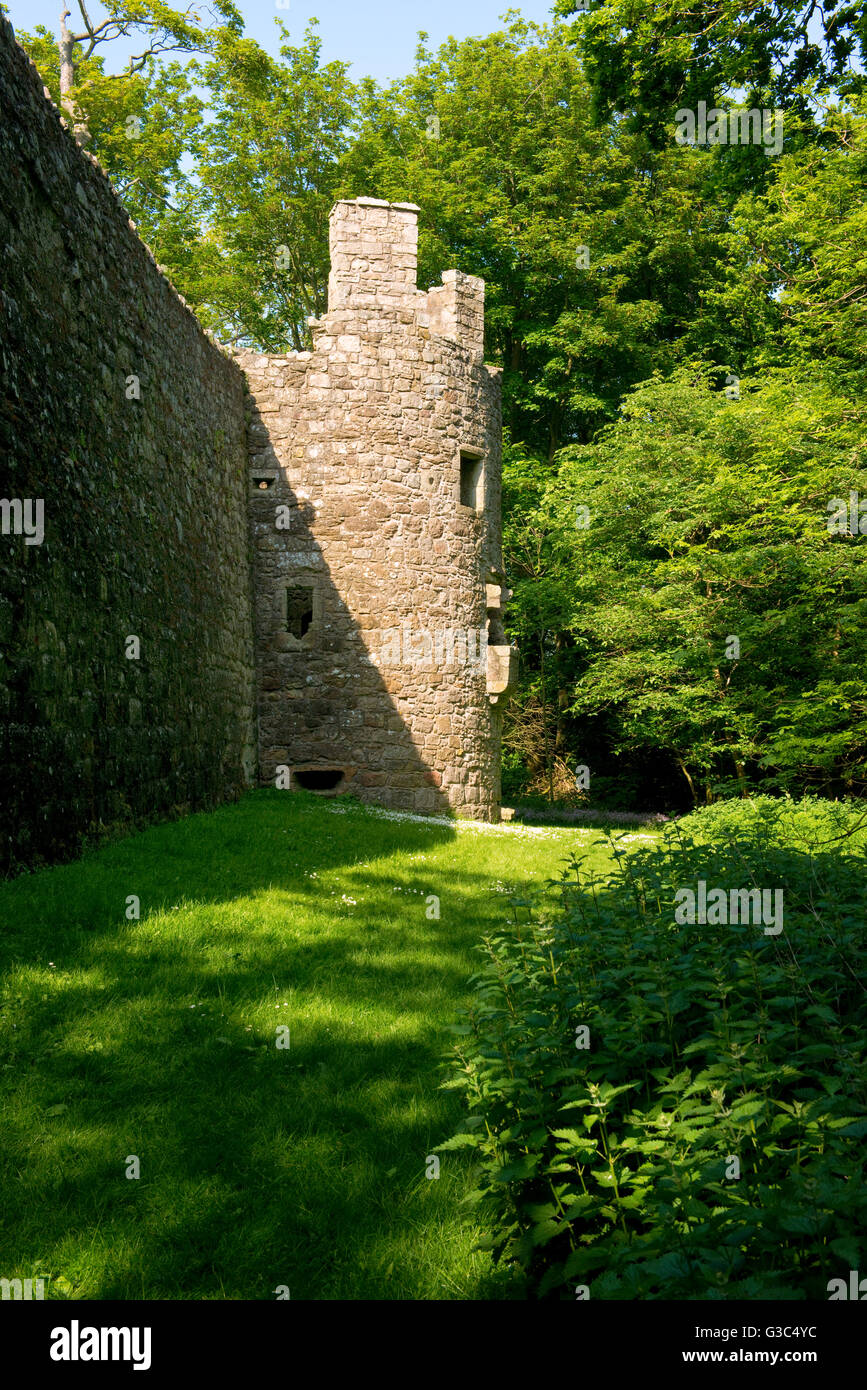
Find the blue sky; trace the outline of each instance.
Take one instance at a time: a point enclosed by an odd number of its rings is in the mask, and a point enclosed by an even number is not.
[[[403,76],[412,69],[418,30],[426,30],[434,47],[451,35],[459,38],[484,34],[503,27],[499,17],[510,8],[509,0],[289,0],[288,9],[273,0],[240,0],[238,7],[245,19],[246,32],[270,51],[277,52],[278,34],[274,21],[277,16],[289,27],[293,41],[300,38],[310,15],[318,18],[325,62],[337,59],[350,62],[353,79],[368,75],[382,81]],[[14,27],[32,31],[39,23],[56,33],[61,0],[3,0]],[[125,55],[141,48],[140,38],[138,45],[121,40],[102,48],[107,71],[117,71]],[[543,22],[549,17],[554,0],[526,0],[513,6],[527,19]],[[101,3],[87,3],[88,13],[95,24],[106,15]],[[69,0],[71,30],[80,18],[76,0]],[[173,0],[175,9],[186,9],[186,0]],[[204,18],[208,0],[201,0],[200,11]]]

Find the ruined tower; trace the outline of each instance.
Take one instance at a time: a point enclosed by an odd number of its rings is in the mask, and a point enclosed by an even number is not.
[[[505,597],[500,520],[500,373],[483,363],[484,281],[456,270],[444,272],[442,284],[424,293],[416,288],[418,207],[361,197],[337,203],[331,213],[328,311],[312,323],[313,351],[280,355],[240,354],[249,385],[250,509],[253,543],[260,777],[267,782],[356,795],[398,810],[499,819],[500,714],[514,666],[500,620]]]

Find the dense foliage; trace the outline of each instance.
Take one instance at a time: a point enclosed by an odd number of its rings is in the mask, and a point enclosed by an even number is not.
[[[571,643],[554,654],[570,703],[558,712],[582,730],[578,761],[596,768],[609,750],[656,772],[667,764],[682,774],[687,801],[740,790],[759,779],[776,788],[809,785],[828,794],[864,791],[867,744],[863,634],[867,613],[863,537],[829,533],[827,500],[838,495],[842,481],[867,495],[864,404],[816,380],[799,382],[782,372],[741,379],[739,400],[728,399],[706,371],[685,368],[630,393],[617,420],[591,444],[562,450],[559,470],[542,486],[528,468],[511,470],[511,485],[526,480],[511,516],[511,550],[533,606],[518,639],[531,655],[536,625],[569,627]],[[548,612],[540,612],[540,594],[548,597]]]
[[[745,90],[749,96],[793,106],[801,113],[809,110],[804,88],[836,86],[849,92],[863,90],[863,67],[867,52],[867,16],[857,0],[827,0],[820,6],[809,0],[660,0],[557,0],[557,13],[575,17],[573,32],[584,57],[599,111],[608,114],[620,104],[656,137],[668,111],[732,88]]]
[[[574,859],[561,882],[562,907],[545,921],[526,900],[515,901],[516,924],[485,937],[473,1006],[459,1026],[449,1087],[464,1095],[469,1117],[444,1149],[470,1149],[480,1165],[474,1199],[490,1233],[485,1248],[521,1274],[530,1297],[827,1299],[829,1281],[857,1268],[867,1229],[867,1192],[863,1185],[863,1141],[867,1131],[867,1075],[861,1042],[865,1025],[864,866],[867,814],[808,802],[799,805],[763,798],[746,812],[736,802],[696,813],[667,830],[663,844],[620,855],[619,873],[599,879]],[[735,888],[783,889],[781,932],[755,923],[678,925],[678,892],[701,882]]]

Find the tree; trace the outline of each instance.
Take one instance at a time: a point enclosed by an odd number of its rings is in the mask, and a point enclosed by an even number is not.
[[[597,119],[605,122],[615,110],[627,111],[656,144],[663,142],[676,110],[738,90],[809,117],[805,86],[853,95],[864,87],[863,67],[867,53],[867,10],[850,0],[762,0],[610,0],[591,0],[591,9],[575,21],[572,32],[585,61]],[[558,0],[557,13],[567,17],[584,8],[573,0]]]
[[[128,59],[126,72],[117,76],[130,78],[142,70],[155,55],[171,51],[199,51],[208,47],[211,35],[199,27],[201,22],[195,6],[191,4],[185,12],[175,11],[158,0],[103,0],[108,16],[96,24],[91,20],[83,0],[77,0],[81,26],[78,32],[70,31],[66,22],[73,13],[64,2],[61,11],[58,45],[60,105],[72,123],[76,140],[81,144],[89,144],[90,138],[86,114],[78,104],[78,97],[86,94],[78,80],[78,67],[90,59],[97,47],[135,32],[142,32],[147,41],[142,51]],[[231,0],[213,0],[217,11],[228,23],[232,32],[240,32],[243,23]]]
[[[581,746],[631,759],[655,759],[658,782],[677,766],[694,799],[749,786],[810,788],[832,794],[867,789],[867,698],[863,678],[867,646],[867,541],[858,528],[831,527],[834,500],[867,495],[864,405],[817,378],[796,380],[786,371],[742,380],[735,399],[706,367],[681,368],[667,380],[654,379],[628,395],[620,419],[589,445],[564,449],[557,478],[540,495],[537,512],[547,518],[545,585],[571,607],[570,627],[577,657],[569,710]],[[575,526],[579,507],[588,509],[591,524]],[[516,598],[521,614],[528,603],[518,584]]]
[[[41,25],[32,33],[18,31],[17,38],[37,67],[53,100],[78,128],[76,138],[87,145],[111,180],[141,235],[181,289],[188,265],[194,263],[199,227],[193,199],[194,176],[189,159],[205,104],[194,88],[195,72],[176,61],[167,63],[158,56],[174,49],[206,49],[220,39],[225,46],[239,32],[240,20],[229,0],[220,0],[217,9],[226,24],[210,29],[198,28],[198,16],[192,8],[182,15],[156,3],[109,4],[109,18],[94,24],[82,5],[82,32],[71,34],[74,82],[69,82],[70,49]],[[138,26],[150,37],[145,49],[127,62],[125,70],[112,75],[104,70],[111,42],[128,34]]]
[[[820,371],[857,394],[867,388],[867,208],[864,191],[867,186],[867,110],[862,96],[848,109],[833,104],[825,111],[818,141],[781,158],[773,181],[766,189],[744,194],[732,208],[729,226],[721,238],[727,261],[724,282],[708,291],[705,306],[707,320],[715,320],[717,339],[726,343],[727,358],[745,372],[788,365],[799,377]]]
[[[310,345],[307,320],[326,308],[328,269],[328,214],[338,194],[341,158],[347,148],[355,91],[343,62],[320,66],[321,43],[313,23],[298,46],[291,45],[284,25],[280,59],[272,59],[256,42],[231,40],[219,45],[201,77],[211,91],[211,118],[196,141],[198,185],[197,208],[203,230],[196,258],[184,278],[184,292],[220,336],[268,351],[301,350]]]

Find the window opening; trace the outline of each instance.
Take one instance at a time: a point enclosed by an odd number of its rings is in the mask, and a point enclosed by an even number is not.
[[[299,640],[303,639],[309,630],[313,621],[314,612],[313,599],[313,589],[308,587],[291,587],[286,589],[286,624],[288,632]]]
[[[460,501],[462,505],[478,510],[481,502],[481,481],[483,460],[481,456],[461,451],[460,458]]]

